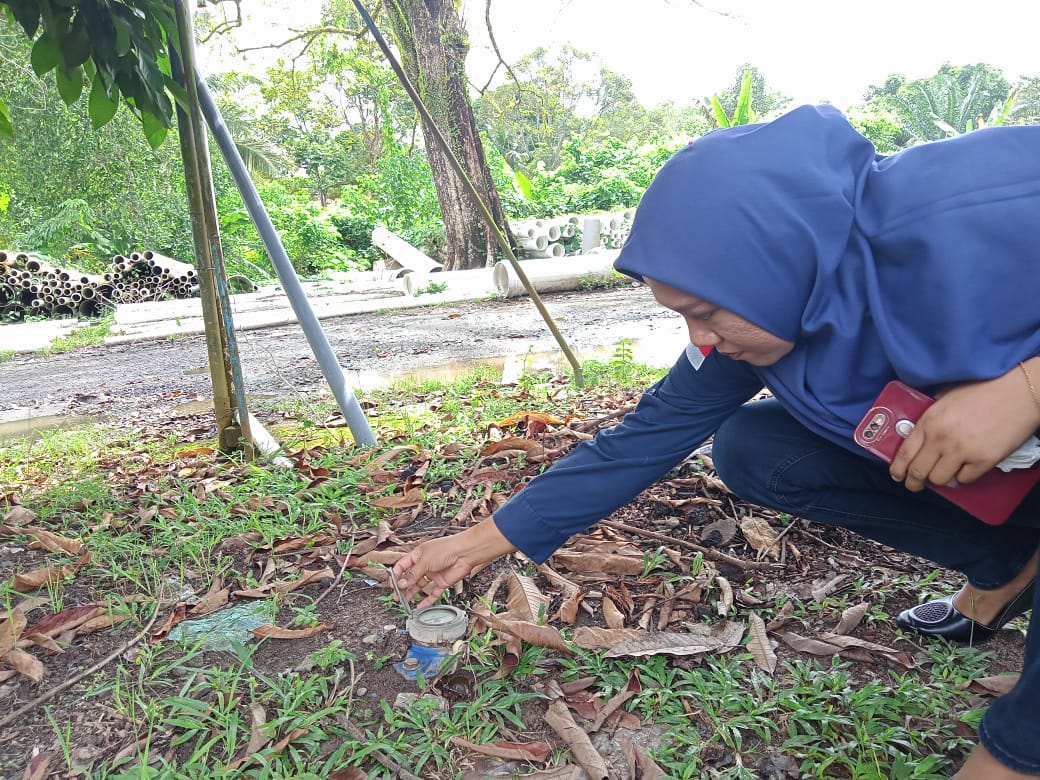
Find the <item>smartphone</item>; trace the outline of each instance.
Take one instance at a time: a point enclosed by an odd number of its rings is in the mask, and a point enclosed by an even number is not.
[[[924,411],[933,403],[934,399],[899,381],[892,381],[886,385],[854,431],[855,442],[889,464],[904,440],[909,434]],[[972,483],[955,486],[928,484],[928,488],[941,495],[987,524],[996,525],[1003,524],[1040,479],[1040,463],[1029,468],[1004,472],[995,468]]]

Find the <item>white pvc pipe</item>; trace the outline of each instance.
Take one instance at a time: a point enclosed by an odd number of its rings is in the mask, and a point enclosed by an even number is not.
[[[562,257],[565,253],[565,249],[562,244],[556,243],[550,243],[540,250],[532,250],[525,252],[525,256],[532,258],[543,258]]]
[[[406,295],[414,296],[427,289],[431,283],[439,287],[444,284],[443,292],[469,293],[476,297],[497,294],[493,268],[482,268],[457,271],[439,272],[434,274],[412,273],[403,278],[403,288]]]
[[[611,281],[614,277],[613,262],[620,253],[603,251],[590,255],[575,256],[562,260],[555,258],[522,261],[524,271],[537,292],[551,292],[577,289],[582,283]],[[494,281],[499,294],[505,297],[514,297],[526,294],[526,290],[508,262],[498,262],[494,268]]]
[[[518,242],[524,251],[540,251],[546,249],[549,242],[549,238],[545,233],[524,237],[518,238]]]
[[[372,242],[386,253],[405,269],[412,272],[436,272],[442,270],[443,265],[420,251],[398,236],[382,226],[377,226],[372,233]]]

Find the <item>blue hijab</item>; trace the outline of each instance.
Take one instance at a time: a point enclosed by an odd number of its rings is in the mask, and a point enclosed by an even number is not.
[[[897,378],[929,394],[946,384],[997,377],[1040,351],[1040,126],[992,128],[882,156],[833,107],[802,106],[769,123],[717,130],[692,142],[665,163],[640,202],[629,237],[614,267],[635,278],[646,276],[710,301],[795,344],[793,351],[772,366],[754,368],[766,386],[795,417],[812,430],[853,450],[852,430],[887,381]]]

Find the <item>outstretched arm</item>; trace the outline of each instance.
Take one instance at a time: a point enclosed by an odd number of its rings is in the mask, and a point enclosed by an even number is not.
[[[616,427],[581,445],[527,485],[489,519],[458,534],[424,543],[400,560],[394,567],[408,598],[424,592],[423,606],[429,604],[476,566],[518,549],[537,562],[545,561],[565,540],[616,510],[664,474],[710,436],[729,415],[762,388],[762,383],[748,365],[711,353],[697,370],[684,354],[667,375],[644,394],[637,407]]]

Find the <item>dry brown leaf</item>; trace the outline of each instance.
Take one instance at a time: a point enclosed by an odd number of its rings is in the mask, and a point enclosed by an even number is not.
[[[47,584],[57,584],[72,574],[74,570],[72,566],[64,566],[58,567],[47,566],[34,570],[14,575],[12,585],[13,589],[23,593],[35,590]]]
[[[371,499],[369,503],[373,506],[390,509],[397,509],[418,506],[424,504],[423,491],[422,487],[415,487],[407,490],[403,493]]]
[[[811,596],[815,602],[822,602],[825,598],[833,593],[837,590],[847,581],[848,577],[843,574],[838,574],[826,580],[818,580],[814,582],[811,591]]]
[[[543,446],[539,443],[528,439],[512,437],[508,437],[499,441],[491,443],[481,451],[481,457],[488,457],[494,455],[501,457],[511,457],[523,454],[527,460],[533,463],[545,461],[545,451]]]
[[[170,614],[162,626],[152,634],[150,638],[153,643],[159,642],[167,636],[174,626],[181,622],[186,618],[187,612],[187,605],[183,602],[177,602],[174,606]]]
[[[514,743],[506,742],[499,742],[479,744],[471,742],[460,737],[451,737],[450,742],[459,747],[481,754],[499,758],[537,763],[543,763],[548,759],[551,749],[549,745],[543,742]]]
[[[76,628],[85,622],[103,614],[106,610],[96,604],[91,604],[78,607],[73,607],[43,617],[39,620],[27,627],[27,632],[41,634],[52,638]]]
[[[624,627],[625,621],[625,615],[611,598],[604,596],[602,600],[602,610],[605,627],[609,629],[620,629]]]
[[[335,770],[326,775],[326,780],[369,780],[368,774],[362,770],[357,768],[352,767],[343,769]]]
[[[749,635],[747,645],[757,665],[763,670],[770,674],[775,672],[778,661],[767,633],[765,623],[759,615],[752,612],[749,616]]]
[[[644,560],[641,554],[625,555],[605,553],[575,552],[564,550],[554,553],[553,560],[571,571],[585,573],[593,573],[611,575],[641,575],[644,570]]]
[[[650,635],[646,632],[638,629],[608,629],[583,626],[575,629],[573,641],[576,646],[583,649],[598,649],[611,648],[621,643]]]
[[[668,776],[646,753],[644,748],[636,744],[627,737],[622,737],[621,741],[622,749],[629,762],[629,775],[633,778],[637,777],[641,780],[662,780]]]
[[[726,651],[738,646],[744,633],[744,624],[737,622],[724,622],[715,627],[698,624],[691,625],[689,633],[665,632],[650,634],[618,644],[604,653],[604,657],[643,656],[663,654],[681,656]]]
[[[577,617],[577,612],[583,601],[586,595],[585,591],[579,590],[562,602],[559,609],[553,617],[568,624],[573,624]]]
[[[365,464],[366,471],[370,473],[380,470],[384,465],[401,454],[407,452],[418,453],[418,448],[413,445],[403,445],[401,446],[396,446],[382,453]]]
[[[549,597],[542,593],[532,578],[520,574],[514,571],[508,581],[508,590],[507,605],[510,613],[517,619],[538,623],[546,620],[551,601]]]
[[[12,649],[0,657],[0,663],[4,664],[30,679],[35,683],[40,683],[44,675],[44,667],[42,663],[33,656],[18,649]]]
[[[616,711],[628,700],[640,692],[642,688],[636,669],[631,669],[626,686],[605,703],[589,730],[591,733],[599,730],[610,715]]]
[[[20,505],[16,505],[3,515],[3,525],[16,528],[34,523],[38,519],[38,515],[30,510]]]
[[[662,601],[658,615],[657,628],[658,631],[666,631],[670,622],[674,610],[676,594],[673,586],[669,583],[664,583],[660,590]],[[647,614],[649,617],[649,610]],[[647,605],[651,606],[652,603]]]
[[[24,614],[13,611],[9,611],[6,618],[3,623],[0,623],[0,658],[9,651],[14,648],[26,627],[27,620]]]
[[[720,590],[720,596],[716,606],[718,614],[723,618],[729,613],[733,606],[734,598],[732,586],[726,578],[720,575],[715,578]]]
[[[785,632],[781,637],[785,643],[797,651],[822,656],[839,654],[845,657],[860,657],[863,653],[856,654],[856,651],[867,651],[881,655],[891,661],[908,669],[916,665],[913,658],[909,653],[853,637],[824,632],[815,639],[803,637],[793,632]]]
[[[546,647],[570,654],[574,651],[563,638],[557,629],[546,625],[537,625],[523,621],[509,620],[501,620],[493,614],[483,619],[496,631],[510,634],[536,646]]]
[[[766,626],[767,631],[772,632],[777,631],[788,623],[793,618],[794,612],[794,603],[791,601],[786,601],[774,617]]]
[[[1018,682],[1020,677],[1019,673],[981,677],[958,685],[962,689],[969,688],[983,694],[994,696],[1001,696],[1010,692]]]
[[[588,734],[576,724],[565,703],[557,698],[549,704],[544,720],[568,745],[575,760],[585,771],[591,780],[609,780],[609,774],[604,760],[594,747]]]
[[[251,733],[247,748],[247,753],[251,755],[259,751],[270,741],[271,737],[265,734],[262,727],[266,724],[266,711],[262,704],[255,702],[250,705],[251,723]]]
[[[75,629],[75,635],[82,635],[113,627],[121,623],[131,619],[131,615],[124,613],[107,613],[85,621]]]
[[[32,758],[27,766],[23,775],[22,780],[43,780],[47,777],[49,766],[51,761],[51,757],[45,754],[37,754]]]
[[[861,602],[843,611],[840,621],[834,630],[834,634],[848,634],[858,626],[862,621],[869,609],[869,605],[865,602]]]
[[[36,633],[27,633],[19,644],[23,647],[30,645],[34,645],[53,654],[62,654],[65,652],[64,648],[53,639],[45,635]]]
[[[230,598],[230,591],[227,587],[216,590],[212,589],[202,596],[191,608],[189,612],[194,617],[201,617],[216,611],[228,603]]]
[[[528,411],[521,411],[513,414],[496,423],[496,427],[501,428],[513,427],[518,425],[523,422],[540,422],[549,425],[565,425],[566,421],[542,412]]]
[[[239,597],[256,598],[265,598],[273,593],[287,593],[296,591],[316,582],[327,579],[333,579],[335,575],[330,566],[324,569],[304,571],[298,579],[291,581],[284,581],[266,584],[256,588],[236,591],[232,594]]]
[[[759,559],[767,556],[775,560],[780,558],[780,546],[777,542],[778,538],[777,532],[773,529],[765,519],[755,516],[744,519],[740,524],[741,531],[745,538],[756,552]]]
[[[333,627],[335,623],[327,622],[300,629],[289,629],[271,625],[266,625],[258,627],[252,630],[252,633],[259,638],[267,638],[281,640],[288,640],[308,638],[315,636]]]

